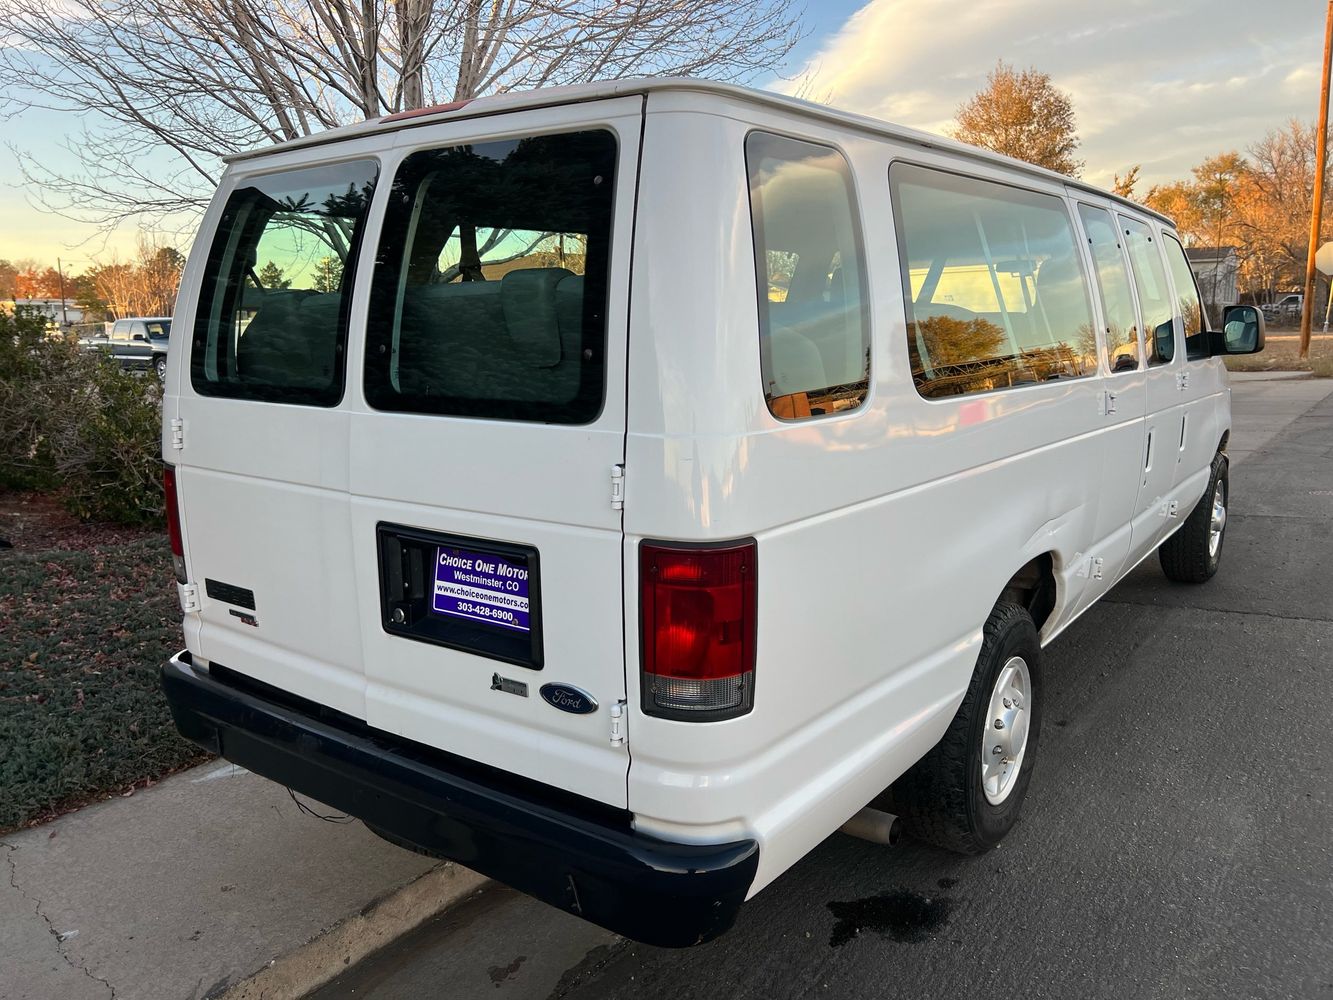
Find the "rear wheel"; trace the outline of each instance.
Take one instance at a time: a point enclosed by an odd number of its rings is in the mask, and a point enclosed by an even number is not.
[[[1035,761],[1041,716],[1041,650],[1036,629],[1027,610],[1014,603],[999,603],[984,626],[982,648],[967,694],[946,734],[936,746],[891,787],[889,800],[910,834],[941,847],[967,854],[981,854],[995,846],[1017,822]]]
[[[1180,529],[1159,548],[1159,558],[1163,572],[1171,581],[1185,583],[1203,583],[1215,574],[1219,566],[1227,519],[1227,506],[1229,498],[1229,478],[1227,457],[1219,452],[1213,461],[1207,489]]]

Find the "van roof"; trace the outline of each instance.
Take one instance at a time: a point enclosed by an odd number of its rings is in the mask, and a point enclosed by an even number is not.
[[[244,161],[277,152],[338,142],[343,140],[451,120],[475,118],[534,108],[666,91],[692,92],[751,103],[803,117],[835,123],[876,135],[955,153],[974,160],[999,164],[1021,172],[1102,196],[1158,219],[1174,227],[1174,220],[1148,207],[1095,186],[1035,165],[938,135],[789,96],[726,83],[690,78],[663,77],[622,79],[493,95],[385,116],[224,157],[227,163]]]

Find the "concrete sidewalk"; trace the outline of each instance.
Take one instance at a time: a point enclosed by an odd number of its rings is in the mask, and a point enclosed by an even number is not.
[[[301,811],[285,789],[220,760],[176,775],[147,790],[85,808],[40,827],[3,837],[6,870],[0,880],[0,1000],[106,1000],[168,1000],[214,996],[435,867],[437,863],[386,844],[357,822],[329,823]],[[331,810],[306,802],[321,815]]]

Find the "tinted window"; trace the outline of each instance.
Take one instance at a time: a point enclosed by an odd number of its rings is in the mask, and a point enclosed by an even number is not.
[[[365,387],[370,405],[385,410],[561,423],[586,423],[595,419],[602,406],[606,365],[606,314],[617,144],[611,132],[597,130],[473,144],[418,152],[406,157],[394,180],[378,254],[371,301]]]
[[[348,315],[357,251],[377,173],[374,161],[358,161],[273,174],[244,182],[227,200],[205,269],[191,355],[191,380],[196,391],[207,395],[331,406],[341,399]]]
[[[935,397],[998,390],[1055,379],[1093,375],[1097,370],[1097,338],[1084,274],[1068,212],[1061,198],[906,164],[896,164],[890,174],[906,297],[908,346],[914,381],[922,396]]]
[[[1173,324],[1174,303],[1172,303],[1158,246],[1148,226],[1138,221],[1126,219],[1122,216],[1120,220],[1129,251],[1146,338],[1149,367],[1170,363],[1175,351]]]
[[[146,327],[149,334],[152,338],[168,338],[170,332],[171,320],[153,320],[146,323]]]
[[[1136,371],[1140,366],[1138,340],[1138,318],[1124,253],[1111,215],[1107,210],[1079,204],[1079,213],[1093,256],[1097,281],[1105,315],[1108,364],[1113,373]]]
[[[1209,357],[1205,333],[1206,329],[1200,297],[1194,275],[1181,245],[1176,239],[1168,235],[1164,240],[1164,248],[1176,294],[1175,321],[1182,325],[1182,331],[1185,338],[1187,360],[1200,360]]]
[[[843,154],[828,147],[758,132],[746,140],[759,304],[761,370],[765,398],[772,413],[780,418],[802,418],[856,408],[864,401],[869,383],[869,326],[862,244],[849,169]]]

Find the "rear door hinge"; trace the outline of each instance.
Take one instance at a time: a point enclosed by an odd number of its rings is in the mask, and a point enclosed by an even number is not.
[[[187,613],[200,611],[199,593],[197,584],[188,583],[186,584],[178,584],[178,589],[182,612]]]
[[[624,488],[625,468],[624,464],[614,464],[611,469],[611,509],[616,510],[622,510],[624,506]]]
[[[1177,379],[1178,389],[1182,391],[1188,387],[1189,383],[1189,370],[1182,370],[1177,373]]]
[[[1101,394],[1099,409],[1101,415],[1110,415],[1117,412],[1116,402],[1117,400],[1117,395],[1109,390],[1104,390]]]
[[[183,449],[184,429],[184,423],[182,418],[176,417],[170,420],[171,448],[178,450]]]
[[[621,700],[610,705],[611,721],[610,743],[614,746],[623,746],[626,742],[624,715],[627,701]]]

